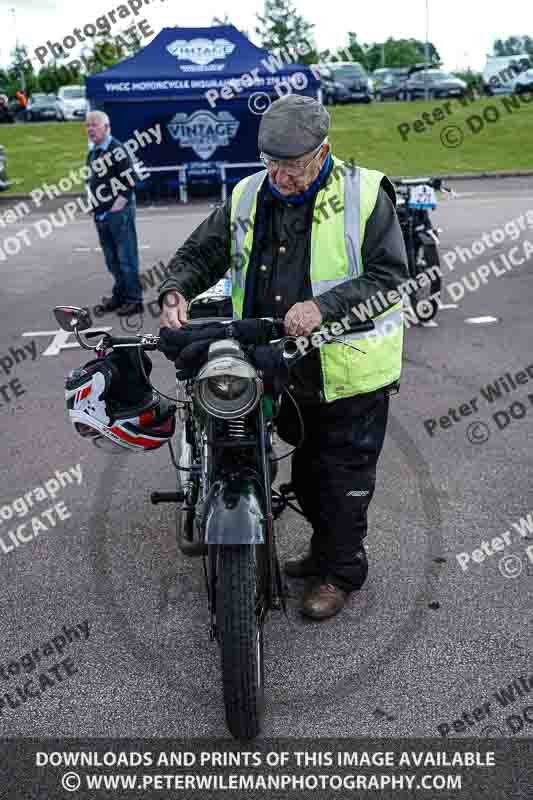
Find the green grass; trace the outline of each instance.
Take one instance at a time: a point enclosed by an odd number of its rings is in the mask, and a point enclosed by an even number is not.
[[[463,106],[458,100],[449,100],[451,114],[447,114],[441,101],[398,103],[391,102],[331,107],[332,127],[330,139],[337,156],[392,175],[446,174],[521,169],[533,169],[533,152],[531,146],[533,134],[533,102],[524,102],[532,96],[526,95],[511,114],[503,103],[512,104],[512,98],[485,98]],[[53,184],[85,163],[87,140],[83,125],[79,123],[43,124],[0,126],[0,143],[6,146],[9,178],[16,181],[8,193],[27,193],[44,183]],[[495,123],[486,122],[482,130],[475,135],[468,127],[466,120],[474,115],[482,116],[484,109],[494,106],[501,116]],[[463,131],[464,141],[455,148],[445,147],[440,139],[442,130],[456,125]],[[444,119],[425,126],[423,133],[411,129],[424,111],[432,114],[437,108],[443,108]],[[403,140],[398,129],[403,122],[412,125],[407,140]]]
[[[27,193],[43,184],[56,184],[60,179],[69,175],[70,171],[84,166],[87,152],[87,136],[83,124],[75,122],[45,123],[21,125],[0,125],[0,142],[6,149],[8,178],[16,183],[3,194],[14,193]],[[73,191],[83,190],[83,181],[73,187]]]
[[[332,118],[331,140],[334,153],[341,159],[354,161],[370,168],[374,168],[391,175],[451,174],[455,173],[533,169],[533,102],[518,101],[519,109],[509,113],[504,106],[504,100],[511,105],[513,98],[500,97],[477,100],[464,106],[457,100],[449,100],[451,114],[446,114],[442,101],[391,102],[373,103],[370,107],[361,105],[334,106],[331,110]],[[467,125],[467,119],[475,115],[482,117],[484,109],[493,105],[501,115],[495,123],[486,122],[478,134],[474,134]],[[464,134],[464,141],[455,148],[445,147],[440,139],[442,131],[451,126],[458,126]],[[414,133],[413,126],[425,111],[433,117],[433,110],[443,108],[444,120],[426,126],[423,132]],[[403,123],[411,125],[407,140],[403,140],[397,128]]]

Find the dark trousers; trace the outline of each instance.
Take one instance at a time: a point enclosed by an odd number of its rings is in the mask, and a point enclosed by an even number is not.
[[[389,398],[387,390],[382,389],[372,393],[341,399],[329,404],[301,407],[305,428],[305,443],[292,457],[292,481],[299,504],[313,528],[310,552],[320,565],[320,571],[324,580],[348,591],[358,589],[366,578],[367,566],[365,553],[358,553],[367,534],[367,511],[374,492],[376,476],[376,466],[383,444],[388,416]],[[299,425],[295,410],[290,400],[284,397],[278,420],[278,434],[292,444],[298,443]]]
[[[112,298],[122,303],[142,303],[142,288],[139,278],[139,261],[137,235],[135,221],[135,206],[128,206],[121,211],[110,213],[101,221],[94,220],[107,267],[114,279]]]

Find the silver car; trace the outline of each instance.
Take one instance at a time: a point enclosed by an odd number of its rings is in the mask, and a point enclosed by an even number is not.
[[[7,179],[6,166],[6,159],[4,146],[0,145],[0,191],[7,189],[10,185],[11,181],[10,183]]]
[[[513,93],[517,94],[524,93],[529,93],[533,92],[533,69],[528,69],[517,76],[514,81],[513,88]]]

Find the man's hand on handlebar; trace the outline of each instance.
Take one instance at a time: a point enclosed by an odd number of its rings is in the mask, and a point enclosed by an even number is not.
[[[293,336],[308,336],[317,328],[322,324],[322,315],[316,303],[312,300],[300,302],[293,305],[286,314],[284,322],[287,334]]]
[[[170,290],[164,294],[162,309],[160,316],[160,327],[166,327],[178,329],[188,321],[187,314],[187,302],[184,296],[175,290]]]

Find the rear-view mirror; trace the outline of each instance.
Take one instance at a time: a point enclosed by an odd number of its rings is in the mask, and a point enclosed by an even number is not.
[[[59,306],[52,309],[56,320],[62,329],[66,331],[83,331],[89,329],[92,325],[91,317],[88,309],[68,306]]]

